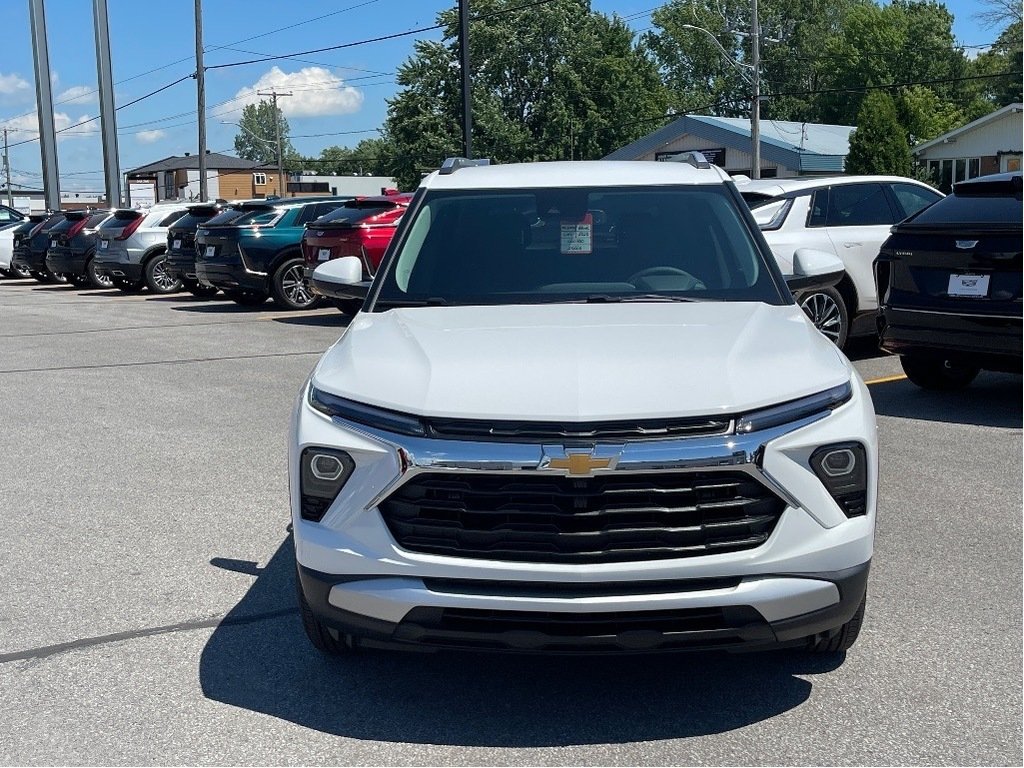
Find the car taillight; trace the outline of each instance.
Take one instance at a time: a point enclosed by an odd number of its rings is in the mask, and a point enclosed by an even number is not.
[[[84,218],[73,224],[66,234],[66,239],[69,240],[73,239],[78,233],[83,230],[88,220]]]
[[[117,240],[127,240],[139,227],[143,218],[142,216],[139,216],[122,229],[119,235],[113,238]]]

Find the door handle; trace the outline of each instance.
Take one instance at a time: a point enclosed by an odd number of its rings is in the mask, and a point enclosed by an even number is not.
[[[859,247],[863,244],[859,242],[845,242],[847,243],[843,243],[844,247],[849,248]]]

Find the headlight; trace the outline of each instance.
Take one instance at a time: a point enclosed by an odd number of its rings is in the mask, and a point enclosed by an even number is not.
[[[850,400],[852,396],[852,386],[849,381],[843,384],[813,395],[743,415],[736,421],[736,432],[742,434],[761,430],[794,422],[807,417],[829,412]]]
[[[351,475],[355,468],[354,461],[348,453],[334,449],[318,447],[310,447],[303,450],[300,457],[300,477],[301,515],[304,520],[320,521]]]
[[[311,407],[329,416],[395,433],[417,436],[426,435],[426,428],[423,422],[413,416],[367,405],[339,397],[309,386],[309,403]]]
[[[851,442],[823,446],[815,450],[810,457],[810,465],[830,494],[843,510],[847,517],[852,517],[866,514],[867,465],[864,446],[859,443]]]

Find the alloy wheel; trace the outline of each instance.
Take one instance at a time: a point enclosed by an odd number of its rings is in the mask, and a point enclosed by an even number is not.
[[[303,265],[297,264],[285,270],[281,278],[281,284],[282,292],[289,301],[300,307],[305,307],[312,303],[316,298],[308,289],[305,283]]]
[[[823,293],[812,293],[805,297],[801,302],[800,306],[818,330],[834,343],[838,344],[842,334],[842,314],[838,305],[832,297]]]
[[[176,289],[179,285],[178,279],[170,274],[167,269],[166,263],[166,259],[160,259],[158,263],[153,266],[152,273],[153,281],[158,287],[161,292],[170,292]]]

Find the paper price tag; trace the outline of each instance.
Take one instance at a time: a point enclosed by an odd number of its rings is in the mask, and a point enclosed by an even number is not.
[[[593,216],[588,212],[580,221],[568,220],[562,220],[560,224],[560,253],[568,255],[584,255],[593,253]]]

